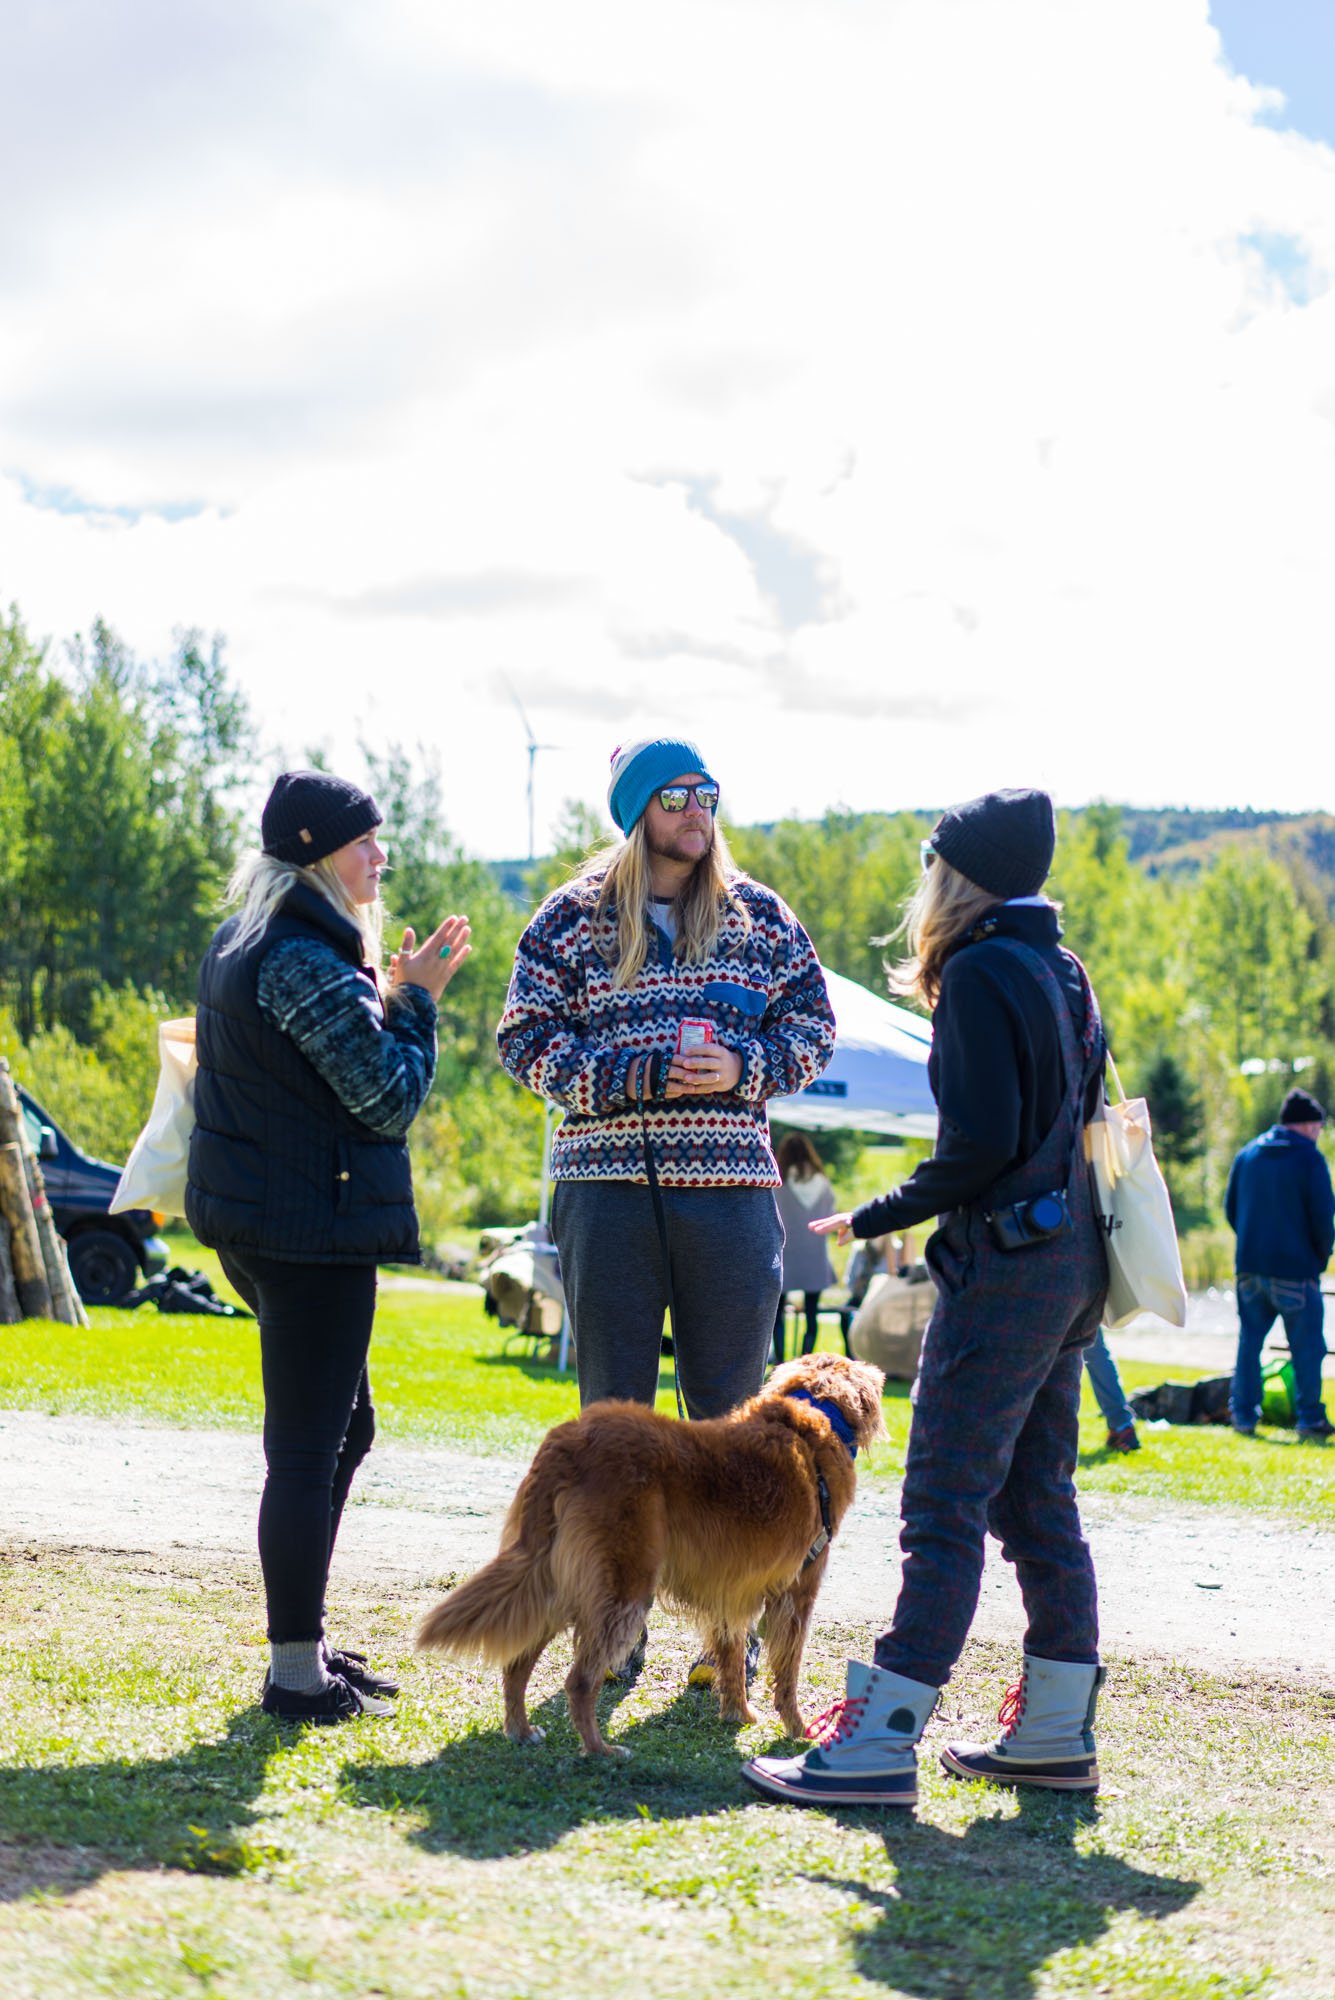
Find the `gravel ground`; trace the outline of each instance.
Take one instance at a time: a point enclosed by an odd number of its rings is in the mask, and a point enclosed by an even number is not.
[[[1335,1531],[1299,1530],[1210,1508],[1162,1510],[1122,1498],[1091,1496],[1083,1507],[1100,1579],[1104,1644],[1111,1656],[1157,1655],[1212,1669],[1238,1667],[1331,1678],[1326,1606],[1335,1560]],[[256,1505],[263,1468],[258,1439],[214,1430],[193,1430],[0,1411],[0,1535],[8,1548],[104,1551],[164,1559],[213,1554],[222,1566],[253,1562]],[[388,1444],[377,1448],[363,1469],[345,1520],[335,1571],[409,1595],[420,1588],[424,1609],[445,1579],[469,1572],[494,1551],[500,1522],[524,1462]],[[898,1585],[897,1492],[866,1484],[838,1539],[817,1611],[817,1621],[885,1625]],[[990,1544],[976,1633],[1019,1644],[1024,1624],[1012,1572]]]

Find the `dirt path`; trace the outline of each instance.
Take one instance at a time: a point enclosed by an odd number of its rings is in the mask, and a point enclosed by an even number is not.
[[[1335,1559],[1335,1532],[1299,1529],[1208,1508],[1158,1510],[1120,1498],[1090,1496],[1083,1507],[1100,1579],[1104,1644],[1110,1656],[1160,1655],[1207,1668],[1245,1667],[1332,1678],[1326,1605]],[[190,1430],[0,1411],[0,1540],[6,1547],[142,1553],[157,1559],[214,1551],[220,1559],[252,1561],[262,1460],[257,1439],[211,1430]],[[338,1567],[368,1583],[379,1579],[427,1602],[444,1579],[470,1571],[494,1551],[500,1521],[524,1462],[388,1444],[375,1450],[358,1482],[340,1541]],[[818,1622],[885,1624],[898,1584],[897,1490],[865,1483],[836,1546],[816,1616]],[[976,1632],[1018,1644],[1024,1627],[1013,1574],[990,1544]]]

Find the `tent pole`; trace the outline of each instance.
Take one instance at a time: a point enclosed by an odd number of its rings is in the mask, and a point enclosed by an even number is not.
[[[554,1119],[556,1107],[550,1099],[544,1102],[544,1127],[538,1219],[545,1231],[549,1223],[551,1183],[551,1153]]]

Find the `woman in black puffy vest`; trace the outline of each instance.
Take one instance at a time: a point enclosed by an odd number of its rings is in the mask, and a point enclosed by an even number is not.
[[[384,1713],[395,1686],[370,1672],[363,1655],[329,1648],[323,1626],[329,1560],[351,1481],[375,1434],[367,1365],[379,1264],[420,1261],[406,1133],[430,1090],[435,1070],[437,1001],[470,952],[468,920],[452,915],[418,949],[410,929],[382,975],[379,881],[387,856],[376,835],[383,818],[372,797],[329,773],[295,770],[278,777],[261,817],[262,849],[239,866],[228,894],[241,908],[216,933],[202,965],[197,1020],[196,1122],[190,1153],[186,1216],[200,1241],[218,1250],[224,1271],[259,1321],[267,1473],[258,1522],[271,1654],[262,1707],[280,1719],[338,1722],[363,1712]]]

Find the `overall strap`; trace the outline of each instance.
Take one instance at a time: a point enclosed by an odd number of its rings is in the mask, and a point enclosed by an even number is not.
[[[1037,1160],[1051,1146],[1065,1120],[1070,1130],[1069,1146],[1061,1142],[1063,1159],[1069,1150],[1068,1185],[1075,1168],[1084,1126],[1083,1103],[1089,1080],[1103,1059],[1101,1023],[1095,998],[1082,964],[1077,960],[1086,1007],[1085,1032],[1079,1036],[1058,975],[1035,948],[1017,939],[995,936],[988,941],[1015,956],[1032,974],[1054,1013],[1062,1055],[1066,1086],[1062,1108],[1033,1158]]]

